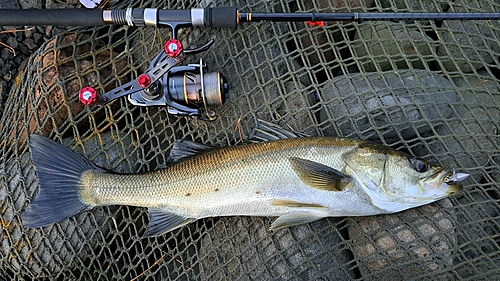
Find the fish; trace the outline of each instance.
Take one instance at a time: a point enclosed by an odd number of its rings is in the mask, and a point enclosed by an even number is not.
[[[30,135],[29,144],[32,160],[39,182],[39,191],[24,212],[22,222],[25,227],[36,228],[51,225],[98,206],[119,205],[146,207],[148,211],[149,223],[144,233],[145,237],[158,236],[179,228],[202,218],[224,216],[255,216],[278,217],[269,228],[273,229],[307,223],[328,217],[365,216],[393,213],[427,204],[457,193],[462,188],[459,182],[467,178],[468,174],[449,171],[406,153],[379,144],[357,139],[336,137],[311,137],[283,129],[273,123],[258,121],[250,137],[252,141],[237,145],[220,148],[185,140],[175,140],[168,159],[169,165],[164,169],[138,174],[119,174],[102,168],[55,141],[39,135]]]

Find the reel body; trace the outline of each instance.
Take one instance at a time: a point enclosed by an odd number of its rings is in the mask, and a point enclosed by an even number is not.
[[[222,106],[227,98],[228,86],[226,80],[220,71],[205,73],[202,58],[198,64],[190,64],[186,66],[177,66],[172,68],[160,79],[141,90],[128,96],[128,100],[133,104],[139,106],[167,106],[169,114],[192,116],[209,121],[215,120],[218,116],[212,108]]]

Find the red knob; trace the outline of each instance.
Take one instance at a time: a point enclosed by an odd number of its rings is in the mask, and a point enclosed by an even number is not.
[[[84,104],[88,106],[92,105],[92,104],[96,103],[97,99],[97,93],[95,89],[91,87],[85,87],[83,88],[82,88],[79,94],[79,100]]]
[[[141,74],[137,79],[137,83],[138,83],[140,87],[145,88],[149,86],[151,82],[151,78],[146,74]]]
[[[182,53],[183,49],[182,45],[180,41],[176,39],[169,39],[164,46],[164,50],[167,55],[167,56],[172,57],[174,58],[179,56]]]

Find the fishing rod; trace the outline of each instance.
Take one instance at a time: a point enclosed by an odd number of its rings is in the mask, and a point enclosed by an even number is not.
[[[48,25],[71,26],[83,26],[116,25],[170,27],[174,28],[179,27],[195,26],[221,28],[235,28],[239,24],[246,22],[258,22],[267,21],[271,22],[338,21],[368,21],[435,20],[439,21],[446,20],[500,20],[500,13],[492,12],[446,12],[442,13],[412,12],[358,12],[312,13],[262,13],[242,12],[233,7],[210,7],[206,8],[178,9],[174,10],[153,8],[132,8],[111,10],[73,9],[0,9],[0,26],[7,25]]]
[[[204,120],[212,121],[217,119],[218,115],[212,108],[224,105],[229,88],[225,78],[220,71],[206,73],[202,59],[196,64],[180,66],[186,55],[199,53],[208,50],[214,42],[213,40],[196,49],[185,49],[177,37],[178,29],[189,27],[220,28],[229,28],[234,29],[240,24],[248,22],[308,22],[320,24],[331,21],[375,21],[460,20],[500,20],[500,13],[490,12],[455,12],[447,13],[403,12],[352,12],[330,13],[262,13],[242,12],[233,7],[211,7],[174,10],[153,8],[132,8],[111,10],[87,9],[0,9],[0,26],[30,26],[47,25],[70,26],[90,26],[113,25],[167,27],[172,30],[171,37],[165,44],[163,50],[158,53],[145,72],[132,81],[101,95],[92,87],[84,87],[79,94],[80,101],[87,105],[97,104],[102,105],[120,97],[127,96],[130,102],[139,106],[167,106],[169,114],[194,116]]]

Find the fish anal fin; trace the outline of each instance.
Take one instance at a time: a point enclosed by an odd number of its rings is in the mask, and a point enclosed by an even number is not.
[[[323,218],[327,217],[326,215],[322,215],[317,213],[291,213],[293,214],[289,214],[283,215],[279,217],[274,221],[270,227],[271,230],[275,230],[284,227],[292,226],[296,225],[309,223]]]
[[[167,160],[168,164],[172,165],[189,158],[211,150],[216,149],[216,147],[200,144],[192,141],[184,140],[176,140],[174,143]]]
[[[176,229],[181,227],[197,219],[182,216],[157,208],[148,208],[149,220],[149,224],[144,234],[144,237],[152,237],[157,236]]]
[[[302,181],[307,185],[314,188],[322,190],[333,191],[340,191],[344,190],[351,180],[349,176],[344,174],[337,170],[328,166],[312,161],[295,157],[289,158],[293,169]]]

